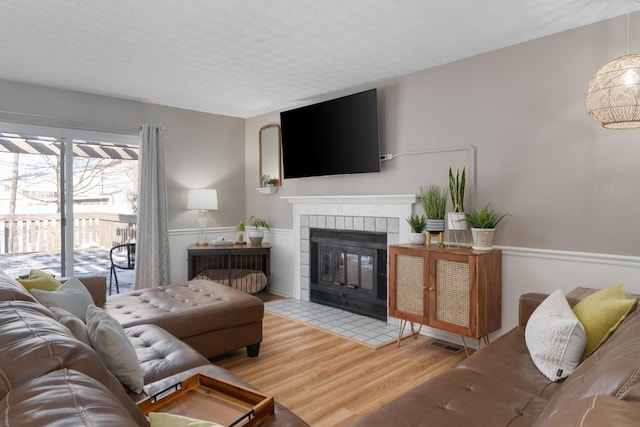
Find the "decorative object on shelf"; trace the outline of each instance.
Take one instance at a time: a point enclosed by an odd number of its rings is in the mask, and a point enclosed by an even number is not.
[[[256,190],[262,194],[267,195],[273,194],[277,192],[278,191],[278,187],[277,186],[269,185],[267,186],[261,187],[257,187]]]
[[[246,244],[246,242],[244,238],[245,226],[243,222],[239,222],[237,226],[236,227],[236,233],[237,231],[236,238],[236,244]]]
[[[493,249],[493,238],[495,229],[504,217],[512,215],[506,214],[501,214],[490,207],[490,202],[486,206],[479,211],[475,210],[475,209],[465,215],[467,221],[471,227],[473,243],[472,245],[472,249],[479,250],[488,250]]]
[[[443,244],[444,240],[445,220],[447,196],[447,190],[435,184],[431,184],[426,187],[421,187],[421,199],[426,218],[426,229],[428,234],[427,239],[427,245],[430,245],[431,235],[434,234],[439,234],[439,243]]]
[[[197,244],[199,246],[208,246],[206,233],[208,216],[208,210],[218,210],[217,193],[216,189],[192,189],[188,191],[187,209],[194,210],[198,210],[198,224],[199,228]]]
[[[426,220],[424,215],[413,214],[406,219],[412,230],[409,235],[409,240],[411,244],[421,245],[425,244],[426,238],[424,231],[426,227]]]
[[[251,227],[249,230],[249,239],[252,245],[261,245],[262,241],[264,237],[264,229],[269,230],[269,226],[267,222],[263,219],[255,216],[251,216],[247,224]]]
[[[604,65],[594,76],[589,83],[586,96],[587,109],[590,116],[602,126],[611,129],[628,129],[640,127],[640,54],[629,54],[630,13],[627,13],[627,54],[611,61]]]

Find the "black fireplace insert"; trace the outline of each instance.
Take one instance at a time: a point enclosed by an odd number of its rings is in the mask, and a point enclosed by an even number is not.
[[[387,233],[321,229],[311,228],[310,233],[310,301],[343,309],[355,313],[387,321]]]

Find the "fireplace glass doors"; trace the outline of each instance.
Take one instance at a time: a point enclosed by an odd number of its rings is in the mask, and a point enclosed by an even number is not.
[[[374,284],[374,266],[377,262],[375,251],[370,249],[339,247],[328,245],[319,245],[319,257],[321,272],[320,283],[331,284],[338,286],[345,286],[350,289],[360,289],[372,291]]]
[[[311,301],[340,308],[349,311],[386,321],[386,303],[387,291],[386,268],[386,235],[381,233],[349,232],[319,229],[312,229],[311,234],[310,297]]]

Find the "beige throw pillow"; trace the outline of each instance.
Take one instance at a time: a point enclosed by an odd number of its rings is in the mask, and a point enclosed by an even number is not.
[[[69,329],[75,338],[84,343],[91,346],[89,339],[88,334],[87,326],[83,323],[81,319],[70,313],[68,311],[58,307],[49,307],[50,310],[58,321]]]
[[[581,361],[586,342],[586,332],[561,291],[557,290],[551,294],[537,307],[528,320],[525,330],[525,340],[532,359],[537,368],[548,378],[554,382],[570,375]]]
[[[86,317],[89,339],[92,346],[98,354],[109,371],[122,383],[134,392],[140,394],[143,390],[144,382],[142,370],[134,348],[120,323],[102,309],[91,304],[87,309]]]
[[[86,311],[88,306],[94,303],[91,295],[84,285],[76,278],[71,278],[54,291],[48,291],[37,289],[31,289],[31,293],[37,301],[48,308],[55,307],[61,308],[76,316],[84,322],[86,321]]]

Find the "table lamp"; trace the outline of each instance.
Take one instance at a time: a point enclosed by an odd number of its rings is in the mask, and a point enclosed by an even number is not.
[[[208,245],[206,233],[208,214],[208,210],[218,210],[217,195],[217,191],[214,189],[191,189],[188,193],[187,209],[194,210],[198,210],[198,224],[199,228],[197,246],[206,246]]]

